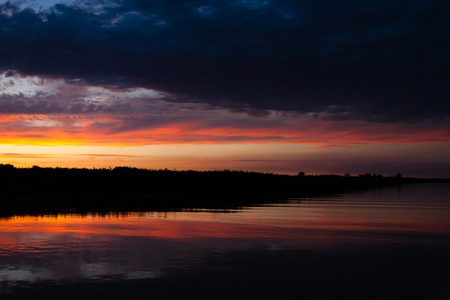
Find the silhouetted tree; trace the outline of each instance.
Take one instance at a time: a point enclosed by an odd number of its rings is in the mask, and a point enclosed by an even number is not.
[[[0,164],[0,169],[3,170],[11,170],[16,168],[12,165],[10,164]]]

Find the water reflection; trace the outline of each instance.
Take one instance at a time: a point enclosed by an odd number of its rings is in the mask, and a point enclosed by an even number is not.
[[[56,281],[154,278],[166,275],[175,270],[186,270],[200,268],[205,264],[205,259],[216,253],[226,253],[266,251],[327,249],[331,252],[342,247],[401,245],[405,244],[450,247],[450,187],[446,185],[429,185],[424,187],[411,186],[400,190],[394,188],[312,199],[293,199],[287,203],[254,207],[226,213],[208,211],[158,212],[110,214],[27,216],[16,216],[0,220],[0,280],[12,284],[50,280]]]

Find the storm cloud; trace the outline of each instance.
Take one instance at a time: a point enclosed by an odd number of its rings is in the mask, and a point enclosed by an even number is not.
[[[16,73],[69,80],[80,79],[89,84],[125,89],[142,87],[171,94],[170,101],[203,103],[260,117],[266,116],[269,110],[290,111],[306,113],[315,118],[330,120],[357,120],[379,122],[402,122],[411,123],[428,122],[449,124],[450,119],[450,21],[448,17],[449,1],[429,0],[395,1],[318,0],[314,1],[238,0],[234,1],[146,0],[77,1],[42,9],[27,7],[27,2],[0,4],[0,68],[6,77]],[[26,106],[38,110],[68,110],[61,106],[42,104],[38,107]],[[4,104],[1,110],[14,109],[15,105],[23,105],[9,97],[8,105]]]

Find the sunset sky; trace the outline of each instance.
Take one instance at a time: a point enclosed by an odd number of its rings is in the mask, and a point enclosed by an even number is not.
[[[42,1],[0,1],[0,162],[22,167],[37,165],[44,167],[104,167],[129,166],[154,169],[241,170],[295,174],[300,171],[310,174],[327,173],[356,175],[366,173],[430,177],[450,177],[450,2],[446,0],[203,0],[144,0]]]

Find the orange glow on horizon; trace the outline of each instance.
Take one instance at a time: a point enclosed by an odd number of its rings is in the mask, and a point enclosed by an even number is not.
[[[237,121],[207,119],[191,120],[184,119],[168,121],[164,119],[153,124],[151,118],[127,117],[121,115],[89,114],[84,116],[64,115],[12,115],[0,116],[0,162],[25,167],[36,165],[44,167],[64,167],[99,168],[121,166],[155,169],[200,170],[232,169],[239,170],[296,174],[300,168],[310,174],[375,172],[390,175],[406,171],[389,169],[377,171],[371,166],[363,166],[368,162],[399,162],[450,163],[447,154],[450,148],[450,129],[431,125],[366,123],[353,121],[345,122],[273,117],[265,119],[240,116]],[[434,175],[435,165],[431,165],[424,174],[418,167],[409,176],[447,176],[445,169]],[[353,162],[361,167],[353,168],[347,167]]]
[[[441,143],[450,141],[450,130],[442,128],[423,128],[419,130],[413,126],[399,124],[351,123],[327,121],[314,121],[314,125],[294,124],[282,124],[269,127],[241,127],[229,126],[215,127],[199,121],[187,122],[174,122],[161,126],[142,128],[127,128],[127,124],[122,121],[111,116],[97,116],[87,119],[70,118],[66,116],[55,116],[51,117],[38,115],[13,115],[11,116],[0,116],[0,146],[6,144],[45,146],[74,145],[72,146],[98,145],[119,147],[151,145],[190,144],[281,144],[292,143],[318,145],[323,146],[352,144],[383,143],[399,144],[406,143]]]

